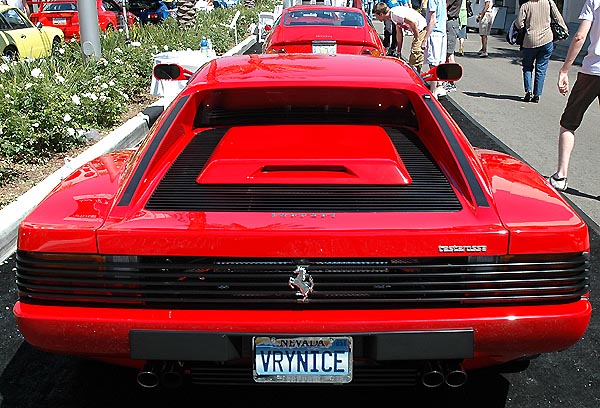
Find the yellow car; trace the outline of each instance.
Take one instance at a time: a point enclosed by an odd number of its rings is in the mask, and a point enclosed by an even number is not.
[[[14,60],[29,58],[35,58],[49,56],[55,47],[64,41],[64,35],[62,31],[56,27],[44,26],[40,24],[34,25],[26,15],[17,8],[0,4],[0,51],[4,57]]]

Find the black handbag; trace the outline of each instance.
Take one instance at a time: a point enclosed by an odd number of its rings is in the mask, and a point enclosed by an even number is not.
[[[471,5],[471,1],[467,1],[466,3],[467,17],[472,17],[474,14]]]
[[[553,14],[553,10],[551,1],[549,0],[550,6],[550,16],[551,20],[550,25],[553,35],[553,42],[562,41],[566,40],[569,36],[568,32],[556,19]]]

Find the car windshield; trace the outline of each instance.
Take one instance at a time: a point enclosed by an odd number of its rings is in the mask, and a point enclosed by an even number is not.
[[[363,27],[365,23],[362,15],[356,12],[339,10],[298,10],[286,13],[283,22],[285,26],[308,25],[331,26],[344,26]]]
[[[49,3],[51,4],[47,4],[43,7],[43,11],[77,11],[77,7],[76,3]]]

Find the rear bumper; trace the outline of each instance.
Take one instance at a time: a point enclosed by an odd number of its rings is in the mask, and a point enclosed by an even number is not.
[[[249,338],[254,335],[322,335],[345,334],[362,339],[371,338],[378,344],[409,341],[413,359],[465,358],[465,368],[469,369],[503,363],[527,356],[563,350],[575,344],[583,335],[589,323],[592,309],[588,299],[565,305],[447,309],[320,311],[292,311],[148,310],[83,308],[38,306],[17,302],[14,311],[20,331],[29,343],[41,349],[51,352],[86,356],[93,358],[132,361],[138,359],[202,359],[202,353],[196,355],[192,347],[208,350],[212,360],[225,360],[241,357],[234,352],[227,354],[232,338]],[[164,356],[160,347],[139,348],[148,341],[165,345]],[[444,342],[448,343],[448,355],[440,355],[438,350]],[[454,341],[443,333],[464,333]],[[407,355],[400,353],[390,358],[403,361]],[[471,335],[472,353],[467,352]],[[379,359],[390,359],[389,355],[380,355]],[[416,338],[405,335],[417,332]]]

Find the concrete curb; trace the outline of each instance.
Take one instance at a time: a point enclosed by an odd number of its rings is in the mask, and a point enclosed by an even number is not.
[[[60,182],[80,166],[97,157],[109,152],[133,147],[141,142],[158,116],[157,112],[171,101],[161,98],[136,116],[132,118],[75,158],[66,161],[65,165],[29,190],[15,201],[0,211],[0,261],[8,258],[16,249],[19,224]],[[255,44],[257,40],[255,34],[247,38],[223,55],[225,56],[242,54]]]

